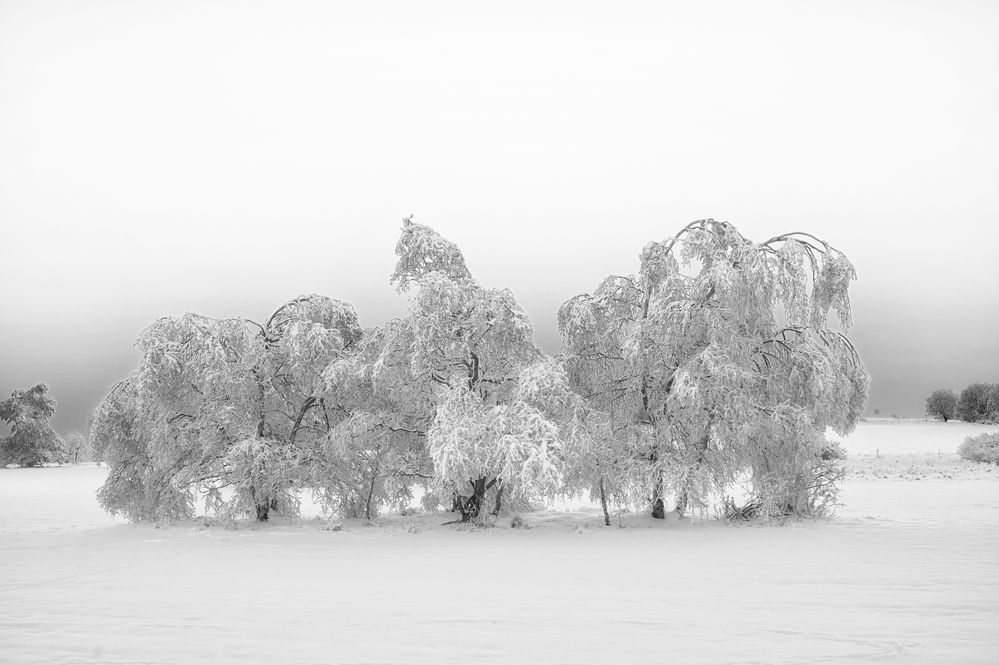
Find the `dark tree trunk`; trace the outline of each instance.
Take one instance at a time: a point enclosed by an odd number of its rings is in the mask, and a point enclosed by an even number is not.
[[[657,482],[653,491],[652,500],[652,510],[651,514],[654,519],[665,519],[665,514],[664,503],[662,497],[662,481],[661,479]]]
[[[470,481],[473,490],[473,494],[465,500],[460,495],[457,500],[462,522],[468,522],[478,518],[484,505],[485,493],[489,489],[497,482],[495,478],[487,483],[485,477]]]
[[[373,494],[374,494],[377,477],[377,468],[371,478],[365,506],[365,516],[367,520],[372,520],[372,508]]]
[[[471,482],[473,489],[473,495],[464,503],[462,514],[462,521],[467,522],[477,518],[481,511],[484,499],[486,488],[486,481],[484,477]]]
[[[604,517],[605,526],[611,526],[604,483],[603,477],[601,478],[599,484],[601,505]]]
[[[662,498],[656,498],[653,503],[652,511],[651,514],[653,518],[658,519],[664,519],[665,517],[664,503]]]
[[[268,521],[271,510],[277,511],[278,505],[278,501],[276,497],[268,498],[264,497],[262,498],[258,497],[256,492],[251,486],[250,493],[254,503],[256,518],[259,521]]]

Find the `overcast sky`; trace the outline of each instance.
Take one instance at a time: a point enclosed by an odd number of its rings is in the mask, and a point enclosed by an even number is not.
[[[853,336],[873,377],[871,411],[918,417],[930,390],[999,378],[999,2],[977,2],[563,2],[60,2],[0,0],[0,396],[45,380],[58,400],[57,429],[81,429],[108,386],[135,367],[135,334],[158,317],[189,312],[262,319],[287,299],[312,291],[351,301],[367,326],[404,312],[405,303],[388,284],[401,218],[411,213],[460,245],[474,274],[484,285],[510,288],[530,313],[543,347],[558,351],[555,313],[562,300],[593,289],[605,274],[636,272],[640,248],[701,217],[728,220],[754,240],[797,229],[816,233],[844,251],[856,263]]]

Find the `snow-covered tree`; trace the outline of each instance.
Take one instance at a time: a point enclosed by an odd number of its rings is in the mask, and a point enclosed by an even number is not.
[[[55,412],[56,402],[48,393],[48,385],[41,383],[27,390],[14,390],[10,398],[0,401],[0,418],[10,426],[10,435],[0,438],[0,466],[14,464],[25,467],[39,466],[48,462],[62,462],[66,460],[66,456],[61,439],[51,425],[51,419]]]
[[[79,431],[73,431],[62,437],[64,449],[67,461],[76,464],[92,461],[94,452],[90,444],[88,437]]]
[[[524,369],[518,378],[517,399],[540,414],[557,428],[558,445],[561,449],[562,491],[570,496],[589,491],[591,500],[600,501],[606,525],[610,526],[609,503],[612,499],[621,502],[622,489],[615,482],[619,475],[614,468],[616,444],[612,417],[592,407],[574,390],[564,364],[558,359],[546,358]]]
[[[374,518],[384,505],[407,502],[412,498],[412,486],[432,478],[425,446],[425,436],[432,407],[426,379],[416,375],[407,355],[413,338],[404,321],[394,318],[381,327],[368,330],[352,353],[341,355],[325,369],[326,391],[323,396],[344,415],[330,430],[323,445],[318,448],[310,470],[312,484],[325,507],[348,517]]]
[[[957,410],[958,416],[966,422],[982,422],[986,423],[999,422],[999,384],[973,383],[962,390],[958,399]]]
[[[925,413],[932,417],[941,419],[945,422],[955,417],[957,412],[958,398],[956,394],[953,390],[945,389],[937,389],[927,399]]]
[[[558,315],[567,367],[574,386],[592,407],[606,414],[616,434],[617,448],[609,463],[616,485],[651,499],[654,516],[663,515],[663,498],[672,493],[681,512],[727,490],[735,482],[747,477],[760,511],[770,514],[807,512],[829,502],[830,482],[837,474],[822,457],[826,426],[844,435],[853,428],[866,403],[869,380],[857,353],[843,331],[852,323],[847,289],[856,272],[843,253],[808,233],[789,233],[755,244],[726,222],[702,220],[687,225],[674,237],[644,247],[638,276],[608,276],[593,294],[580,295],[564,303]],[[838,328],[829,322],[830,311],[838,315]]]
[[[281,306],[263,325],[244,319],[217,319],[191,314],[161,319],[142,332],[137,342],[141,355],[139,367],[126,384],[118,387],[98,410],[93,438],[108,458],[112,470],[101,496],[106,508],[125,511],[133,518],[188,515],[191,502],[156,502],[166,486],[189,496],[199,489],[207,493],[206,503],[235,516],[248,511],[265,521],[273,511],[294,514],[298,508],[297,489],[312,448],[322,442],[337,418],[323,399],[322,369],[359,340],[362,332],[352,306],[318,295],[300,297]],[[132,491],[147,493],[142,501],[133,500]],[[231,497],[223,501],[223,489],[232,488]],[[135,469],[116,468],[137,465]]]
[[[481,287],[473,278],[458,247],[428,227],[406,219],[396,250],[399,259],[391,281],[410,296],[410,314],[398,324],[397,342],[387,347],[387,353],[404,359],[420,394],[407,400],[414,408],[413,420],[426,426],[426,447],[432,460],[436,488],[442,499],[453,495],[464,522],[479,517],[489,490],[496,496],[495,512],[503,492],[517,499],[530,499],[557,488],[561,481],[561,442],[559,424],[525,396],[530,392],[522,372],[544,358],[534,341],[533,325],[510,291]]]

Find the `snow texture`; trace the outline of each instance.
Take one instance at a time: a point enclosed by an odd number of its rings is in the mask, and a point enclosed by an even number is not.
[[[731,526],[709,521],[655,521],[639,515],[615,516],[615,526],[603,528],[597,507],[523,514],[527,529],[512,529],[507,517],[491,529],[441,526],[442,514],[390,515],[368,527],[363,521],[329,522],[308,505],[305,520],[243,523],[234,531],[193,521],[158,529],[106,517],[93,497],[107,470],[93,465],[0,470],[0,663],[55,663],[511,663],[996,663],[999,657],[999,468],[962,462],[953,453],[970,426],[936,423],[864,423],[843,443],[852,455],[838,516],[831,521],[793,522],[783,527]]]

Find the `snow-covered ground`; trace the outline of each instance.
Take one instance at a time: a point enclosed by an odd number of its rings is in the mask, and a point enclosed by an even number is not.
[[[908,419],[872,418],[858,424],[856,430],[847,437],[839,437],[829,429],[827,434],[829,438],[840,440],[849,453],[856,455],[896,454],[907,453],[954,453],[959,445],[967,437],[984,432],[999,433],[999,425],[985,425],[952,421],[945,423],[941,421]]]
[[[775,527],[655,522],[637,515],[623,519],[624,527],[602,527],[594,509],[525,515],[531,529],[511,529],[506,519],[490,530],[444,527],[441,515],[391,516],[372,526],[349,522],[336,532],[321,518],[226,530],[197,523],[160,528],[124,524],[101,513],[93,497],[107,470],[94,466],[0,470],[0,662],[5,663],[657,663],[997,663],[999,655],[999,468],[963,463],[952,453],[964,436],[986,430],[964,424],[865,422],[844,444],[854,455],[836,519]]]

